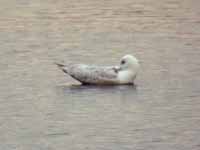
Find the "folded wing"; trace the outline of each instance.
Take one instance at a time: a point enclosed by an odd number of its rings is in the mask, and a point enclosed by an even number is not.
[[[63,71],[84,84],[116,84],[118,83],[117,76],[118,73],[116,72],[114,67],[103,67],[91,66],[80,64],[76,65],[72,65],[63,67]]]

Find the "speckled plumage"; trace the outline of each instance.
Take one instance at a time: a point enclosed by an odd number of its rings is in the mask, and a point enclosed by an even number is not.
[[[116,84],[117,82],[117,73],[114,67],[106,67],[92,66],[80,64],[76,64],[78,65],[73,65],[65,67],[63,67],[63,71],[71,76],[77,80],[85,84]]]

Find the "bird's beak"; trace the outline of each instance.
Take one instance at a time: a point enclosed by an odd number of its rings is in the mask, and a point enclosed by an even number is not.
[[[121,69],[121,67],[117,66],[114,67],[115,72],[119,72]]]
[[[118,67],[118,71],[121,71],[123,69],[120,67]]]

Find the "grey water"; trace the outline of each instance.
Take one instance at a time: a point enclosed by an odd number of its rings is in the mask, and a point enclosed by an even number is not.
[[[19,0],[6,1],[0,0],[0,150],[133,150],[200,150],[200,1],[194,0],[111,0],[107,1],[91,0],[61,0],[57,1],[51,0],[37,0],[33,1]],[[53,62],[80,63],[103,65],[115,65],[119,63],[119,59],[126,54],[133,54],[140,60],[141,68],[138,76],[135,82],[136,86],[82,86],[76,81],[62,72],[55,66]]]

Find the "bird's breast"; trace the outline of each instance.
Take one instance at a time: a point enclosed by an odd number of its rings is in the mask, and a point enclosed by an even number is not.
[[[120,71],[118,74],[118,79],[120,83],[124,84],[128,83],[132,83],[135,77],[135,73],[134,72],[126,71]]]

